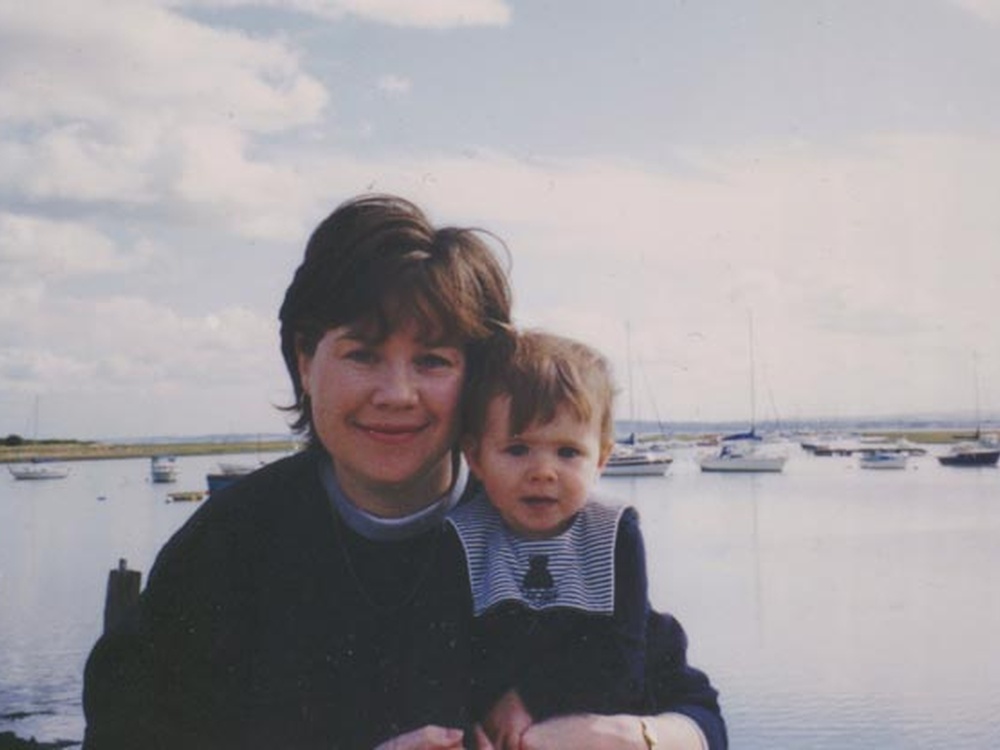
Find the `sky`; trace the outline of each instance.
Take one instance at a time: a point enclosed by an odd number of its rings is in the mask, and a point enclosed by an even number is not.
[[[365,191],[393,192],[419,203],[436,223],[484,227],[509,247],[517,322],[583,338],[612,358],[621,388],[619,414],[663,422],[989,413],[1000,408],[1000,0],[260,0],[0,0],[0,435],[87,438],[285,432],[291,392],[278,347],[277,309],[313,227],[341,202]]]

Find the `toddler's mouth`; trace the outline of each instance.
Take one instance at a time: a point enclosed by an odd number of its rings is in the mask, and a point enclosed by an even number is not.
[[[521,502],[530,506],[537,506],[554,505],[558,503],[557,498],[545,496],[526,496],[521,498]]]

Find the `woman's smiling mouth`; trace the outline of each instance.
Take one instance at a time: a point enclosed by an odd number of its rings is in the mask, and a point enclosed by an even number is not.
[[[427,427],[429,423],[420,423],[418,424],[356,424],[356,427],[373,439],[387,443],[403,443],[418,435]]]

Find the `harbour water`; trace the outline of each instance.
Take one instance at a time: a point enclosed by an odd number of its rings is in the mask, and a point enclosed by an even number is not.
[[[789,443],[789,461],[781,475],[701,474],[692,448],[678,450],[667,477],[602,478],[600,489],[638,507],[646,540],[652,601],[676,614],[689,633],[691,662],[709,672],[720,688],[734,750],[856,750],[919,749],[984,750],[1000,744],[1000,590],[991,579],[1000,566],[1000,470],[942,468],[932,455],[912,458],[903,471],[862,471],[853,457],[815,457]],[[151,484],[148,460],[80,462],[64,480],[25,482],[0,474],[0,729],[42,741],[81,740],[83,728],[80,694],[84,661],[101,628],[106,575],[122,556],[134,568],[147,572],[158,548],[198,505],[166,502],[168,491],[204,488],[205,474],[216,465],[216,457],[179,458],[176,485]]]

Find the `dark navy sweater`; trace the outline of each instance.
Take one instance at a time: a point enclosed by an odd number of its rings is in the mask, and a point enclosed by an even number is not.
[[[272,463],[207,500],[160,551],[136,610],[116,629],[104,635],[93,648],[85,671],[84,706],[87,722],[84,750],[178,749],[369,749],[389,737],[428,724],[463,727],[471,721],[470,685],[472,645],[470,607],[461,548],[442,527],[399,542],[371,541],[349,530],[335,514],[319,478],[319,455],[310,451]],[[698,721],[714,750],[726,748],[725,729],[714,690],[705,676],[685,663],[686,637],[673,617],[649,615],[645,712],[680,711]]]

